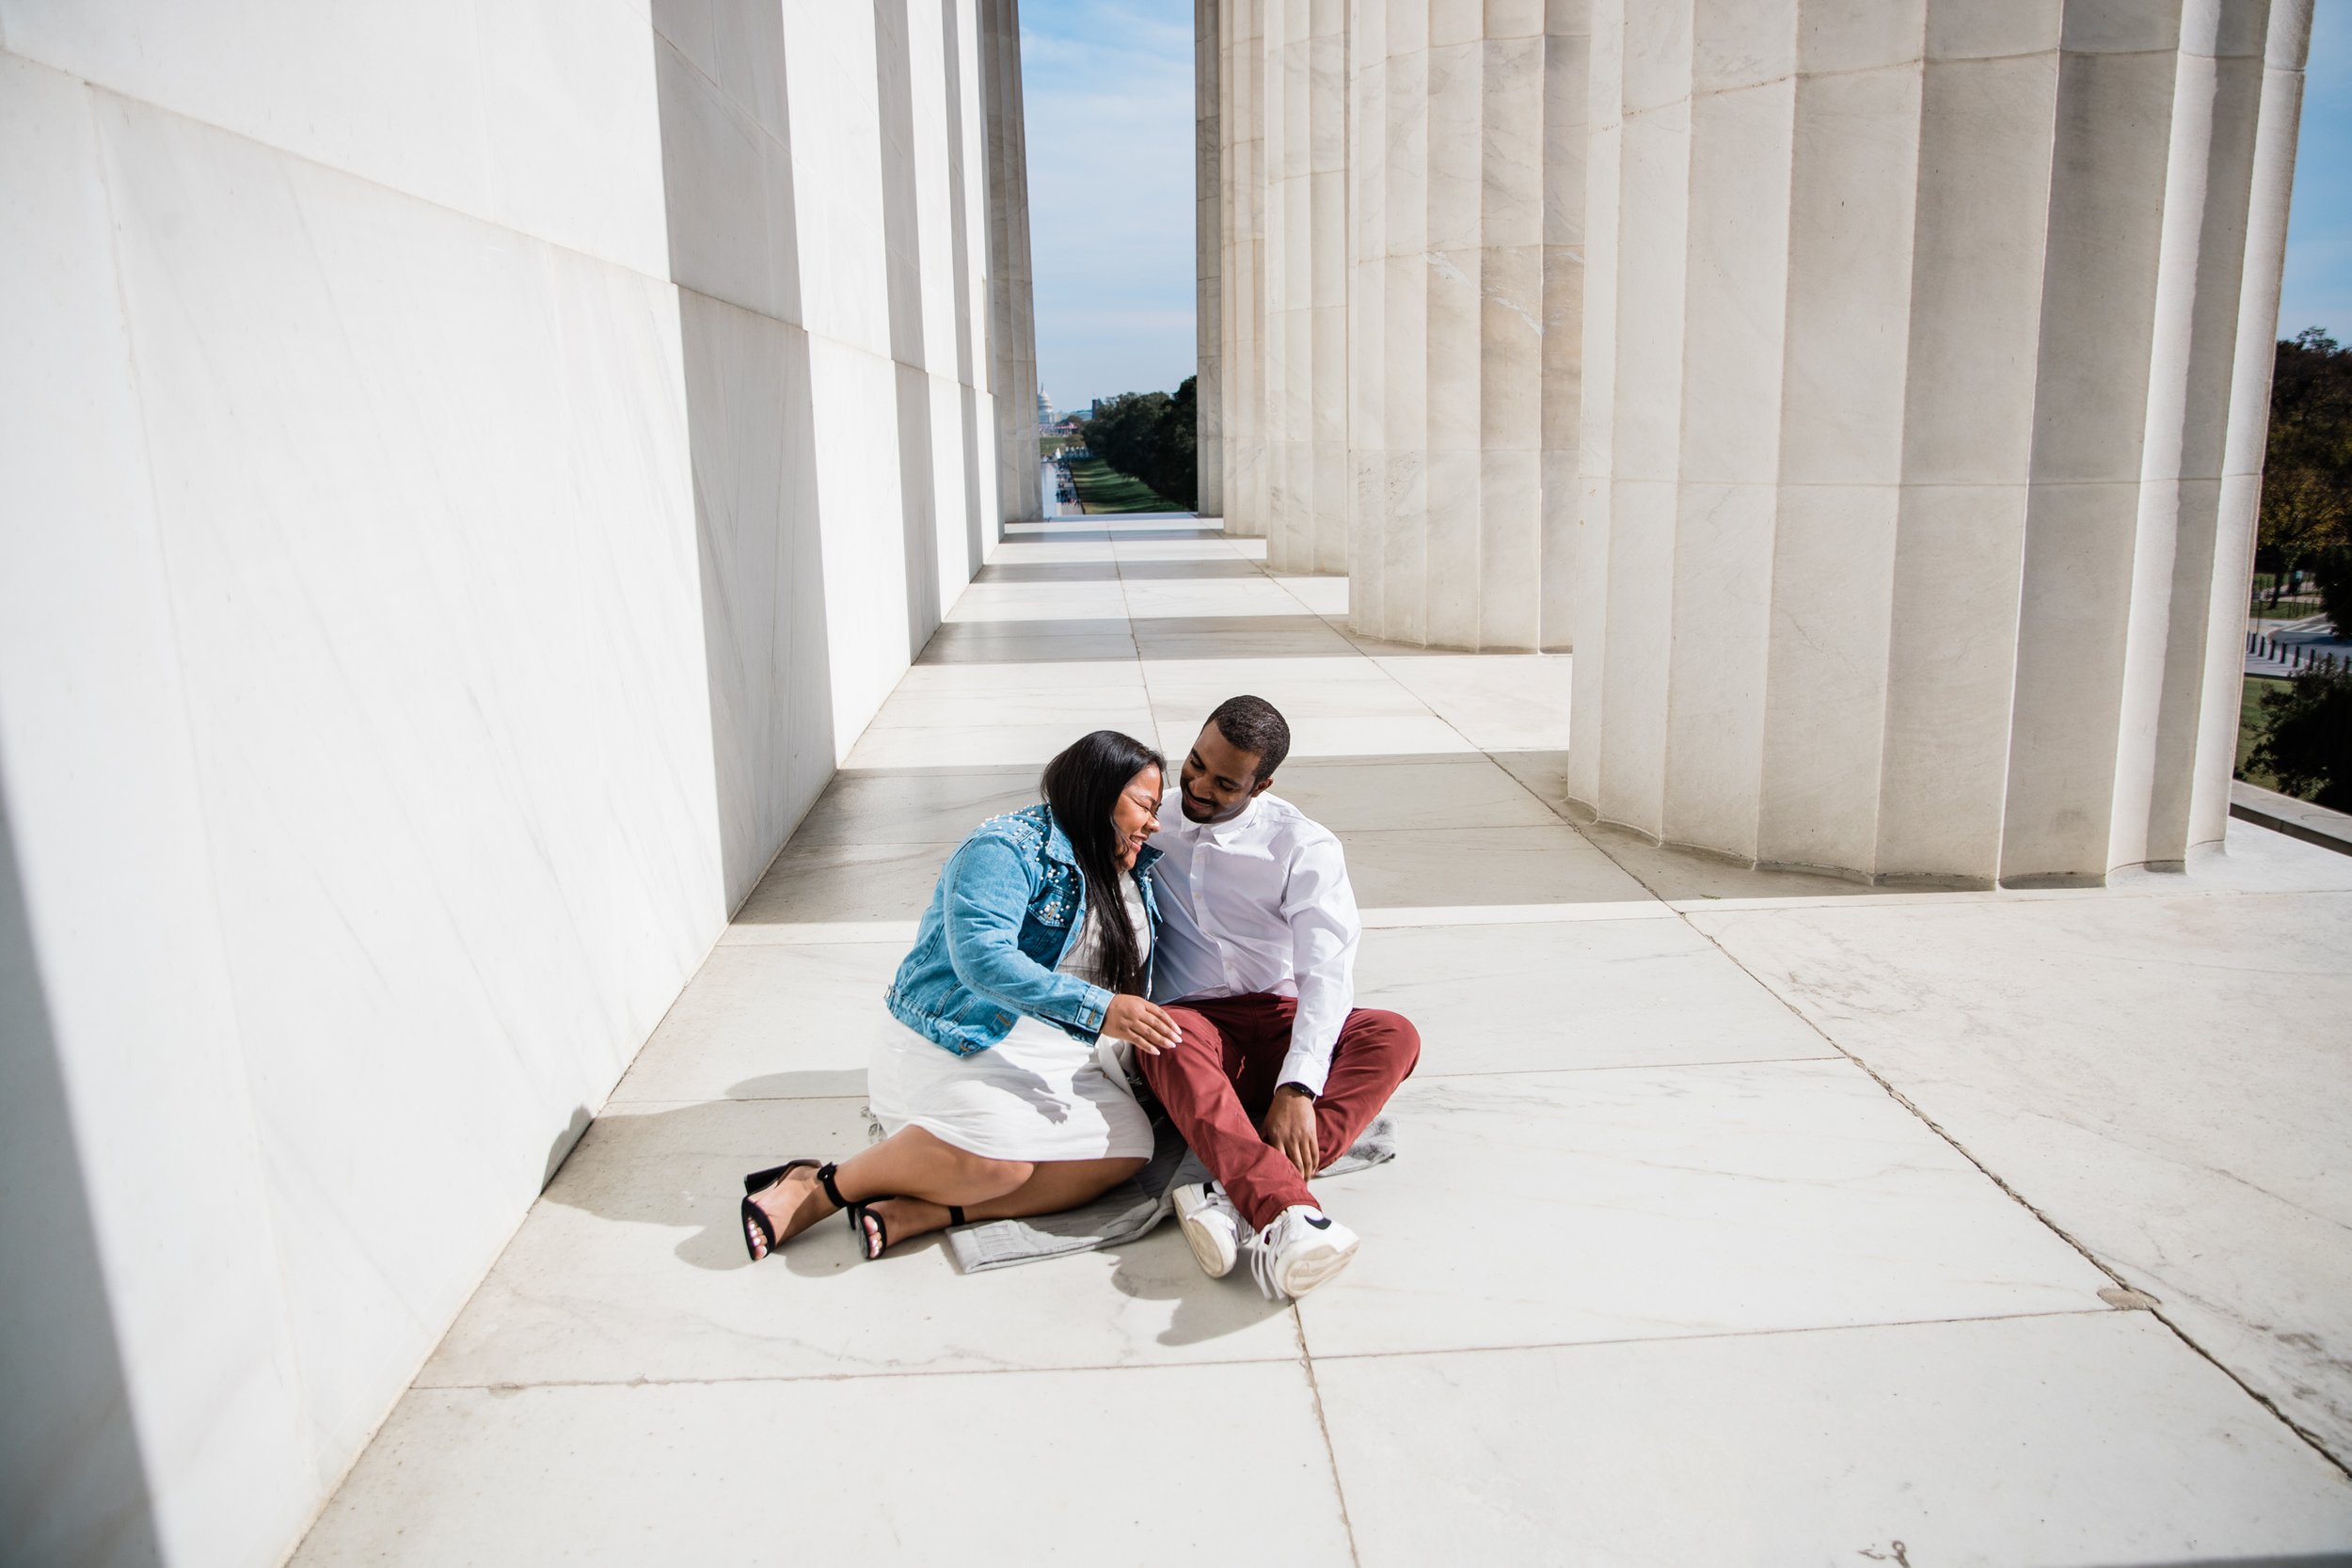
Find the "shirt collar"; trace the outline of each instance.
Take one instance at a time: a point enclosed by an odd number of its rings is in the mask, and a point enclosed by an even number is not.
[[[1197,830],[1201,835],[1221,846],[1232,843],[1242,832],[1252,824],[1260,814],[1265,796],[1262,793],[1251,799],[1239,814],[1228,820],[1214,824],[1197,825]]]

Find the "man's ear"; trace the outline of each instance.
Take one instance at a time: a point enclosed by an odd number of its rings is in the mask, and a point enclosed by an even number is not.
[[[1273,781],[1273,777],[1269,775],[1256,781],[1250,792],[1250,798],[1255,798],[1269,788]]]

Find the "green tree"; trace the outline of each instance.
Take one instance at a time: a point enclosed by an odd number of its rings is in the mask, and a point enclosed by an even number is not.
[[[2338,811],[2352,811],[2352,673],[2329,670],[2311,670],[2296,676],[2290,685],[2263,695],[2263,731],[2249,758],[2253,768],[2274,774],[2283,792]]]
[[[2313,568],[2323,610],[2340,636],[2352,630],[2352,547],[2337,546],[2319,552]]]
[[[1160,392],[1128,393],[1104,401],[1092,417],[1081,424],[1080,436],[1089,451],[1113,469],[1137,480],[1181,510],[1195,510],[1198,503],[1195,378],[1186,378],[1174,395]]]
[[[2328,552],[2352,548],[2352,353],[2316,327],[2277,344],[2259,526],[2259,541],[2281,575]]]

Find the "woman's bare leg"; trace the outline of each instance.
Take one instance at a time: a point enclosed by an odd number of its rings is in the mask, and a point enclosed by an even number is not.
[[[977,1202],[961,1201],[967,1222],[1059,1212],[1090,1201],[1139,1172],[1148,1161],[1130,1157],[1035,1163],[1028,1180],[1003,1195]],[[869,1205],[893,1244],[946,1227],[952,1220],[944,1202],[920,1196],[907,1196]]]
[[[932,1200],[934,1205],[957,1204],[971,1208],[1019,1191],[1041,1167],[1028,1162],[994,1160],[961,1149],[918,1128],[907,1127],[838,1164],[834,1182],[844,1197],[852,1203],[878,1196],[910,1195]],[[781,1244],[835,1211],[811,1167],[797,1168],[752,1201],[769,1216]],[[754,1247],[764,1257],[764,1239],[748,1225]]]

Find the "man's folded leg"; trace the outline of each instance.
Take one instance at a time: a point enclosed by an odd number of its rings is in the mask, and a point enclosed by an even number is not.
[[[1421,1042],[1416,1027],[1401,1015],[1382,1009],[1353,1009],[1341,1031],[1324,1087],[1316,1101],[1317,1156],[1326,1167],[1348,1151],[1418,1063]]]
[[[1274,1069],[1263,1066],[1266,1053],[1287,1051],[1290,1020],[1266,998],[1230,998],[1167,1008],[1183,1035],[1179,1044],[1153,1053],[1136,1053],[1142,1071],[1180,1134],[1220,1183],[1251,1230],[1261,1230],[1290,1206],[1315,1204],[1314,1196],[1294,1164],[1265,1142],[1235,1080],[1265,1076]]]

